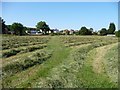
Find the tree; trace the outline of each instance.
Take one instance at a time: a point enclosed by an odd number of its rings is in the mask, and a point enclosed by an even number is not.
[[[79,30],[79,34],[82,35],[92,35],[92,31],[91,31],[85,27],[83,27]]]
[[[8,31],[11,31],[11,25],[6,25],[8,29]]]
[[[20,23],[13,23],[11,26],[11,30],[13,30],[15,35],[23,35],[24,31],[24,28],[22,24]]]
[[[107,31],[106,28],[102,28],[100,31],[100,35],[102,36],[107,35]]]
[[[47,22],[41,21],[39,22],[38,22],[36,26],[39,31],[41,29],[44,34],[47,34],[47,31],[51,30],[50,29],[48,25],[45,23]]]
[[[116,28],[114,23],[110,23],[108,31],[108,34],[114,34],[114,31],[115,33]]]
[[[5,22],[0,16],[0,29],[3,29],[1,30],[2,32],[0,33],[4,34],[7,34],[8,32],[7,25],[6,27]]]
[[[93,28],[88,29],[92,32],[93,32]]]
[[[119,30],[115,32],[115,35],[118,37],[120,37],[120,30]]]

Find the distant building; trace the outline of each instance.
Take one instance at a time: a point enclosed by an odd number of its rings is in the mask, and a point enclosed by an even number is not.
[[[69,34],[72,34],[70,35],[74,34],[75,31],[72,29],[69,31]]]
[[[38,34],[38,31],[36,30],[30,30],[30,34],[33,35]]]
[[[59,33],[59,30],[57,29],[51,29],[51,32],[55,33]]]
[[[64,29],[66,30],[63,30],[63,34],[68,35],[70,34],[70,31],[68,29]]]
[[[33,35],[42,34],[40,29],[39,31],[35,28],[28,28],[28,30],[26,30],[26,33],[30,35]]]

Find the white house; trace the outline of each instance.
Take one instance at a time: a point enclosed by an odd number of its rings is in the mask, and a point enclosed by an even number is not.
[[[54,32],[52,33],[59,33],[59,30],[57,29],[50,29]]]
[[[74,34],[74,30],[71,29],[69,33],[70,34]]]
[[[38,31],[36,30],[30,30],[30,34],[33,35],[39,34],[38,33]]]

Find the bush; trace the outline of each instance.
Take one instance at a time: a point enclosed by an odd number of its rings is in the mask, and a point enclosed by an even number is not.
[[[120,37],[120,30],[119,30],[115,32],[115,35],[118,37]]]
[[[80,35],[92,35],[92,31],[91,31],[85,27],[82,27],[79,32]]]
[[[100,31],[100,35],[102,36],[107,35],[107,31],[106,28],[102,28]]]

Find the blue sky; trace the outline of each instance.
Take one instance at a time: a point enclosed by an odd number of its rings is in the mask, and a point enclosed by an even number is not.
[[[99,30],[102,28],[108,28],[110,22],[114,22],[116,25],[116,29],[118,26],[118,3],[116,2],[2,2],[2,17],[6,22],[6,24],[12,24],[13,22],[17,22],[21,23],[25,26],[31,27],[35,27],[36,23],[40,21],[46,21],[50,28],[57,28],[61,30],[62,29],[72,29],[79,30],[82,26],[86,26],[88,28],[92,28],[95,30]]]

